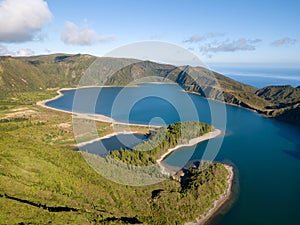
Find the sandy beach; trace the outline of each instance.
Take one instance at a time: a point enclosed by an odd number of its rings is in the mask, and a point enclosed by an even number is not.
[[[42,101],[37,102],[37,105],[45,108],[53,110],[67,113],[72,114],[75,116],[78,116],[78,118],[90,119],[102,122],[112,123],[115,122],[113,119],[104,115],[98,114],[96,115],[92,114],[88,114],[74,113],[69,111],[58,109],[51,107],[47,106],[46,103],[57,99],[64,95],[63,94],[62,91],[70,90],[74,90],[78,88],[64,88],[57,91],[58,95],[50,99]]]
[[[45,108],[57,111],[68,113],[73,113],[68,111],[67,111],[53,108],[46,105],[46,103],[57,99],[61,97],[62,95],[63,97],[63,95],[62,91],[71,90],[77,89],[75,88],[65,88],[57,90],[58,95],[50,99],[45,100],[41,101],[39,101],[36,103],[37,105],[42,107]]]
[[[203,225],[210,220],[213,216],[228,199],[230,198],[233,179],[234,175],[233,171],[233,167],[228,165],[224,165],[228,171],[229,175],[227,179],[228,187],[226,191],[219,199],[215,200],[213,207],[207,212],[199,218],[194,222],[189,222],[185,225]],[[45,104],[49,101],[55,100],[63,95],[62,91],[69,90],[73,90],[77,88],[65,88],[57,91],[58,95],[51,99],[37,102],[37,105],[49,109],[67,113],[70,113],[79,118],[89,119],[92,120],[104,122],[111,123],[126,125],[132,125],[137,126],[150,127],[149,125],[137,124],[130,124],[122,122],[118,122],[111,118],[104,115],[98,114],[96,115],[92,114],[88,114],[74,113],[69,111],[57,109],[48,106]],[[222,133],[221,130],[215,129],[215,130],[204,135],[190,140],[188,144],[182,144],[170,149],[159,158],[157,162],[161,169],[161,173],[167,175],[171,175],[167,168],[161,162],[171,153],[182,147],[192,146],[196,144],[216,137]],[[80,143],[76,146],[80,147],[86,144],[92,143],[99,140],[109,138],[116,135],[121,134],[130,134],[138,132],[124,131],[119,132],[115,132],[89,141]],[[151,126],[152,127],[161,127],[159,126]]]
[[[219,199],[215,200],[212,208],[207,212],[199,218],[197,218],[195,222],[189,222],[185,224],[187,225],[203,225],[211,219],[214,215],[221,207],[225,202],[229,200],[231,193],[233,179],[234,175],[233,171],[233,167],[225,164],[223,164],[228,171],[229,176],[228,174],[227,182],[228,186],[225,193],[221,195]],[[162,163],[162,162],[169,154],[178,149],[182,147],[191,146],[192,146],[203,141],[216,137],[222,133],[221,130],[215,129],[217,130],[215,130],[197,138],[191,139],[188,144],[177,145],[176,147],[170,149],[157,160],[157,162],[161,168],[161,172],[166,175],[170,175],[170,172],[166,171],[168,170]]]
[[[87,144],[91,144],[92,143],[100,140],[109,138],[117,135],[124,134],[140,134],[139,132],[125,131],[122,131],[118,132],[114,132],[98,138],[88,141],[79,143],[78,145],[77,143],[77,147],[79,147],[83,146]]]
[[[157,161],[157,162],[161,169],[161,172],[166,175],[170,175],[170,174],[167,170],[162,164],[161,162],[171,153],[176,150],[182,147],[186,147],[195,145],[196,144],[216,137],[222,133],[221,130],[217,129],[216,129],[213,131],[196,138],[189,140],[189,143],[185,144],[178,145],[173,148],[170,149],[160,157]]]
[[[61,112],[69,113],[78,118],[93,120],[101,122],[112,123],[120,125],[147,127],[152,128],[158,128],[162,126],[153,125],[149,125],[129,123],[117,121],[110,117],[100,114],[96,114],[78,113],[72,112],[65,110],[53,108],[46,105],[47,102],[52,101],[59,98],[64,95],[63,94],[62,91],[79,89],[77,88],[64,88],[57,91],[58,95],[50,99],[42,101],[37,102],[36,104],[39,106],[49,109]],[[89,86],[92,87],[99,87],[97,86]],[[90,88],[88,87],[80,87],[83,88]],[[107,86],[102,86],[105,87]]]

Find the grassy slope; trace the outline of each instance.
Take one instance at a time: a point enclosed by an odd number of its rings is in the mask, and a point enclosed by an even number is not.
[[[7,92],[25,91],[43,89],[45,88],[45,82],[42,78],[42,73],[36,68],[15,58],[9,57],[0,57],[0,83],[1,91],[0,96]]]
[[[227,171],[221,164],[215,164],[208,168],[206,175],[195,171],[195,181],[199,175],[206,181],[201,185],[197,186],[191,181],[192,186],[188,189],[182,187],[180,183],[174,180],[168,180],[155,185],[140,187],[133,187],[117,184],[103,178],[90,168],[79,152],[72,151],[73,140],[71,126],[71,115],[38,107],[33,102],[56,95],[54,91],[33,92],[19,93],[10,98],[1,101],[0,119],[0,224],[113,224],[136,223],[141,222],[145,224],[181,224],[185,221],[191,221],[205,212],[226,188],[226,181]],[[97,125],[101,136],[112,131],[109,124],[101,123]],[[158,190],[159,194],[152,196]]]
[[[284,85],[286,86],[269,86],[261,89],[256,92],[258,96],[263,98],[274,103],[275,104],[282,105],[286,104],[286,105],[300,102],[300,86],[296,88],[293,88],[293,87],[289,85]]]
[[[199,93],[201,95],[208,98],[239,106],[256,111],[264,115],[272,117],[296,124],[300,124],[299,105],[300,99],[299,88],[294,88],[290,86],[273,86],[264,88],[260,90],[251,86],[243,84],[220,74],[200,67],[192,67],[188,66],[176,67],[171,65],[161,64],[146,61],[144,62],[138,62],[122,69],[112,76],[107,83],[109,85],[126,85],[130,81],[147,76],[161,77],[175,82],[182,86],[188,91]]]
[[[116,73],[107,81],[106,85],[126,85],[132,81],[143,77],[150,76],[167,79],[177,83],[182,86],[188,91],[195,92],[205,97],[212,99],[223,101],[227,103],[244,107],[249,109],[253,109],[261,112],[265,111],[264,106],[273,105],[273,102],[269,102],[265,99],[258,96],[256,93],[258,89],[248,85],[243,84],[220,74],[201,67],[192,67],[188,66],[176,67],[171,65],[155,63],[148,61],[143,62],[138,62],[125,67]]]
[[[263,98],[269,102],[272,102],[273,104],[266,107],[268,109],[267,114],[279,120],[285,121],[296,124],[300,125],[300,86],[296,88],[289,85],[283,86],[270,86],[260,89],[256,93],[259,97]]]
[[[77,85],[79,80],[90,64],[94,61],[96,57],[87,55],[75,55],[53,54],[55,55],[38,56],[21,58],[4,57],[0,57],[0,86],[1,90],[0,97],[4,98],[6,93],[12,92],[42,90],[49,88],[60,87],[68,87]]]
[[[15,58],[7,57],[0,57],[0,89],[1,87],[0,99],[6,96],[8,92],[38,90],[56,87],[68,87],[78,85],[80,79],[84,85],[94,85],[99,84],[116,85],[126,85],[130,82],[146,76],[153,76],[159,78],[165,78],[176,82],[183,86],[186,90],[198,93],[209,98],[224,101],[227,103],[258,111],[258,112],[268,116],[295,123],[300,123],[298,114],[300,97],[299,96],[299,88],[294,88],[286,86],[268,87],[259,90],[253,87],[235,81],[218,73],[212,72],[200,67],[193,67],[187,66],[177,67],[170,65],[156,63],[148,61],[141,61],[132,59],[100,58],[95,61],[96,57],[88,55],[79,55],[55,54],[51,55]],[[89,79],[85,79],[81,80],[83,74],[92,63],[106,69],[100,70],[96,69],[87,73]],[[106,74],[110,75],[108,79],[104,78]],[[295,115],[291,119],[286,115]],[[196,81],[190,78],[196,76]],[[117,73],[113,73],[116,69]],[[281,96],[289,96],[286,98]]]

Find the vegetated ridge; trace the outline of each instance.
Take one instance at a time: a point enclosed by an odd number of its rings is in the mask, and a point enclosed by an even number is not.
[[[133,59],[129,59],[102,57],[98,58],[94,56],[78,54],[77,55],[57,54],[48,55],[16,58],[6,56],[0,57],[0,87],[1,89],[0,98],[5,96],[11,92],[42,90],[51,88],[74,87],[80,82],[81,85],[95,85],[99,84],[123,86],[141,78],[152,76],[152,82],[156,76],[158,81],[162,79],[174,81],[183,87],[185,90],[199,94],[204,97],[243,107],[249,109],[254,110],[263,115],[296,124],[300,124],[300,87],[295,88],[289,85],[283,86],[270,86],[260,89],[238,82],[221,74],[202,67],[181,66],[177,66]],[[85,73],[89,75],[86,81],[83,76]],[[96,69],[101,67],[101,71]]]

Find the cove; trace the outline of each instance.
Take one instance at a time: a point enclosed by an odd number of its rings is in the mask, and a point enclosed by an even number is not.
[[[131,150],[137,145],[144,142],[147,138],[147,136],[143,134],[115,134],[113,136],[96,140],[92,142],[81,145],[78,147],[80,151],[84,151],[104,157],[107,155],[108,151],[111,151],[123,149],[127,149]]]
[[[262,224],[266,225],[299,224],[300,186],[300,131],[299,127],[262,117],[256,113],[237,107],[226,105],[226,127],[224,140],[215,160],[222,162],[229,162],[234,165],[238,172],[239,180],[239,193],[234,204],[226,214],[217,217],[213,224],[230,225],[245,225]],[[123,89],[118,87],[102,88],[101,93],[102,97],[98,99],[95,109],[96,113],[108,116],[118,121],[143,124],[151,124],[161,125],[173,123],[181,120],[180,112],[184,109],[185,102],[181,102],[182,108],[178,109],[170,101],[182,101],[182,91],[175,85],[160,85],[149,84],[136,87],[128,88],[128,99],[144,95],[149,91],[158,93],[166,98],[160,98],[153,95],[144,98],[136,102],[130,110],[129,116],[120,110],[114,111],[114,100]],[[191,160],[202,158],[207,142],[197,144],[195,151],[188,147],[180,149],[168,156],[164,162],[170,165],[178,166],[186,155],[191,154]],[[220,103],[208,100],[193,94],[188,94],[196,107],[200,122],[212,123],[212,118],[209,103],[218,109]],[[63,96],[45,104],[50,107],[67,111],[72,111],[75,90],[63,91]],[[88,95],[94,92],[97,93],[97,88],[85,88],[80,90],[84,94]],[[89,107],[83,107],[79,112],[92,113],[94,112],[84,110]],[[187,112],[186,120],[194,117]],[[218,128],[219,122],[215,121],[214,126]],[[210,140],[217,142],[218,138]]]

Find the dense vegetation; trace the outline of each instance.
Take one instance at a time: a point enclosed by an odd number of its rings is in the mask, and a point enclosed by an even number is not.
[[[111,151],[110,154],[113,157],[131,165],[144,166],[155,164],[157,159],[162,155],[169,149],[174,147],[180,144],[188,144],[189,140],[200,136],[213,130],[214,128],[206,123],[196,122],[179,122],[172,124],[167,127],[163,127],[153,132],[148,140],[136,146],[133,150],[123,149],[119,151]]]
[[[197,170],[191,171],[190,180],[184,183],[169,179],[154,185],[139,187],[134,187],[118,184],[104,178],[95,172],[86,162],[80,152],[73,150],[75,142],[73,137],[70,114],[49,110],[36,106],[34,102],[56,95],[55,91],[37,91],[33,92],[19,92],[0,101],[0,224],[133,224],[182,224],[187,221],[191,221],[203,214],[224,191],[227,186],[226,180],[228,173],[224,166],[220,164],[211,164],[207,170],[202,171]],[[97,123],[98,134],[102,136],[113,131],[109,123]],[[202,182],[197,184],[198,178]]]
[[[231,104],[254,110],[264,115],[280,119],[286,121],[300,124],[299,107],[300,97],[299,88],[294,88],[290,86],[272,86],[261,89],[259,89],[240,83],[220,74],[201,67],[182,66],[178,67],[171,65],[161,64],[148,61],[141,61],[134,59],[98,58],[90,55],[80,55],[55,54],[51,55],[37,56],[16,58],[10,57],[0,57],[0,98],[5,98],[9,93],[23,91],[37,91],[51,88],[74,87],[81,81],[81,85],[94,85],[98,84],[115,85],[122,86],[142,77],[152,76],[152,81],[156,81],[166,80],[170,80],[179,84],[188,91],[195,92],[205,97],[225,102]],[[88,79],[81,79],[84,74],[88,74]],[[94,69],[89,69],[91,64]],[[96,68],[104,68],[102,71]]]
[[[259,97],[263,98],[268,101],[273,103],[273,105],[265,106],[266,114],[277,119],[300,125],[300,85],[296,88],[289,85],[283,86],[269,86],[261,89],[256,92]]]

